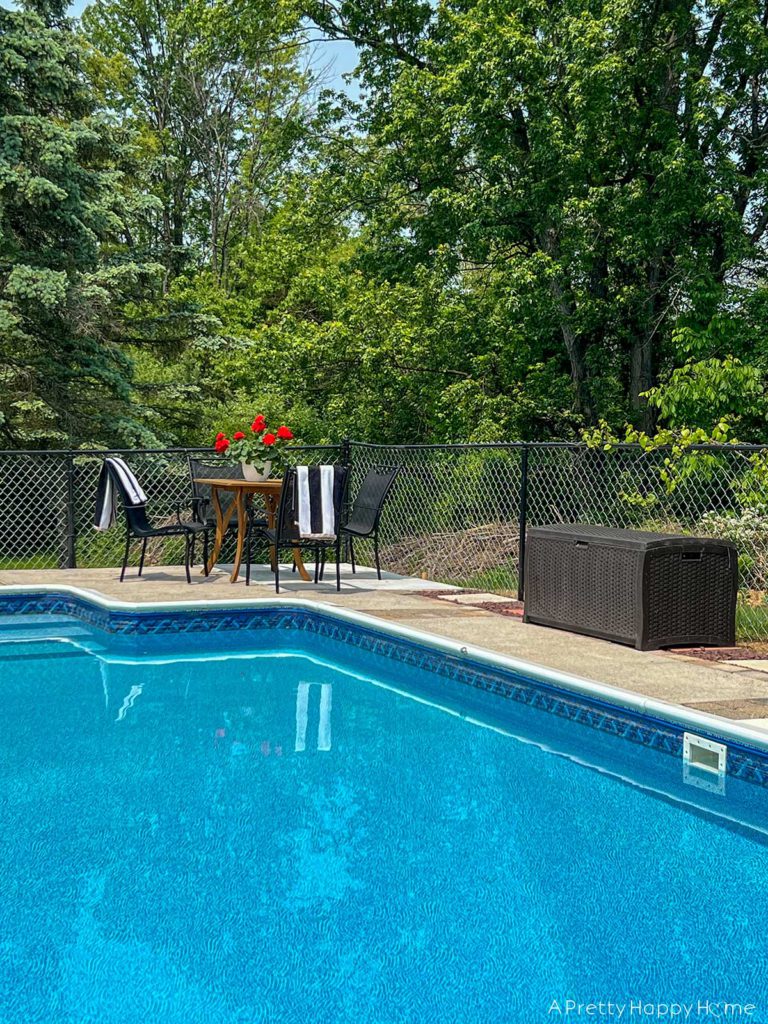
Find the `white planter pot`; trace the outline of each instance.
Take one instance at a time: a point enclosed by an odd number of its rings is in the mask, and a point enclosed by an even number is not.
[[[266,460],[260,463],[252,463],[241,460],[241,465],[245,480],[253,482],[261,482],[266,480],[270,477],[272,465],[271,460]]]

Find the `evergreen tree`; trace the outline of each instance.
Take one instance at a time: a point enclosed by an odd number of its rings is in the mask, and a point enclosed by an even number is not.
[[[95,108],[92,93],[83,71],[81,47],[59,5],[36,2],[20,12],[0,9],[0,429],[8,446],[75,444],[96,440],[112,443],[149,440],[128,407],[131,364],[121,350],[122,309],[127,298],[141,296],[159,269],[133,261],[129,226],[133,199],[125,184],[124,168],[131,154],[126,140]]]

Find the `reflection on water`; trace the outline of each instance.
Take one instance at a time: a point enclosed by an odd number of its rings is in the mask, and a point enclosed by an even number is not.
[[[295,735],[292,752],[303,753],[308,749],[323,752],[332,750],[332,729],[333,683],[303,678],[292,691],[295,702]],[[248,704],[223,709],[213,731],[213,742],[216,749],[227,750],[234,759],[258,750],[263,756],[282,756],[290,747],[281,735],[264,736],[263,710]],[[112,663],[102,658],[98,658],[105,709],[109,715],[110,707],[117,708],[115,723],[125,722],[144,692],[145,682],[135,682],[146,668],[139,663],[131,667],[130,677],[126,676],[126,664],[119,662]],[[151,705],[151,716],[161,719],[166,712],[173,717],[173,709],[155,701]],[[192,676],[185,671],[182,703],[198,695],[190,693]],[[273,671],[255,671],[263,683],[272,684],[275,680]],[[229,668],[232,673],[241,672],[245,658],[233,658]],[[253,658],[254,669],[262,669],[263,659]],[[218,664],[226,672],[226,659]],[[285,722],[273,725],[280,731]],[[325,674],[328,670],[318,668],[318,674]]]
[[[313,684],[308,682],[300,682],[296,693],[296,735],[294,748],[296,752],[303,752],[306,748],[306,740],[310,695],[312,691],[319,692],[319,715],[317,731],[317,751],[329,751],[331,747],[331,725],[332,685],[328,683]]]

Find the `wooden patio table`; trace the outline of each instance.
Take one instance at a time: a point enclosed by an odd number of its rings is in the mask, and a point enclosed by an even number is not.
[[[259,494],[263,496],[265,503],[268,527],[274,530],[276,518],[276,512],[282,488],[282,479],[270,479],[263,481],[249,481],[241,479],[198,478],[194,482],[211,488],[211,498],[216,514],[216,531],[213,549],[206,568],[209,573],[217,563],[226,531],[233,511],[236,513],[238,526],[236,552],[230,581],[234,583],[238,579],[247,530],[246,500],[248,495]],[[294,562],[302,579],[309,582],[310,578],[302,560],[299,548],[293,548]],[[230,492],[232,496],[224,511],[220,492]],[[270,553],[273,572],[277,556],[275,549],[272,545]]]

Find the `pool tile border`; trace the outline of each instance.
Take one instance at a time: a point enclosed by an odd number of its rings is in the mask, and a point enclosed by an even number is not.
[[[55,592],[0,593],[0,614],[13,615],[54,614],[70,616],[115,636],[138,637],[167,634],[235,632],[276,629],[314,634],[408,666],[418,668],[451,681],[505,698],[680,759],[686,726],[567,689],[514,671],[497,668],[424,646],[409,637],[382,633],[364,623],[340,621],[319,608],[206,606],[196,609],[127,611],[102,606],[74,594]],[[728,743],[727,773],[736,778],[768,789],[768,756],[730,739]],[[696,727],[697,733],[719,741],[723,738]]]

